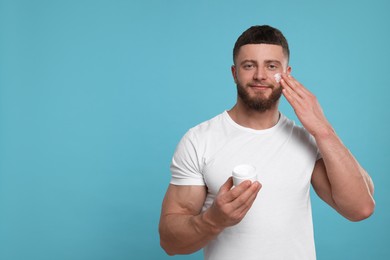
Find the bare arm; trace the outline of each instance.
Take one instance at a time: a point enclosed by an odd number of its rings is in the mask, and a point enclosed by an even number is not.
[[[362,175],[343,174],[339,174],[332,177],[325,167],[324,160],[320,159],[316,164],[312,177],[312,184],[314,189],[321,199],[322,199],[326,202],[342,215],[352,221],[360,221],[370,216],[373,212],[375,204],[372,197],[373,187],[372,181],[366,172],[362,169],[356,172]],[[336,197],[341,195],[345,197]]]
[[[325,117],[319,104],[315,96],[311,93],[292,77],[284,75],[282,80],[283,92],[286,98],[293,108],[302,124],[314,137],[323,159],[317,161],[312,177],[312,184],[314,189],[321,198],[345,217],[353,221],[358,221],[367,218],[373,213],[375,205],[373,197],[374,187],[371,178],[341,141]]]
[[[201,210],[206,197],[206,187],[202,186],[182,186],[170,185],[163,202],[159,228],[161,246],[169,255],[180,254],[187,254],[195,252],[204,247],[208,242],[216,237],[226,227],[234,225],[240,222],[251,206],[257,194],[261,187],[260,183],[247,181],[232,189],[232,180],[230,177],[221,188],[212,206],[202,213]]]
[[[175,253],[189,253],[197,251],[201,248],[211,239],[218,234],[217,230],[213,231],[206,221],[204,221],[203,214],[200,214],[206,195],[206,186],[182,186],[170,185],[163,202],[162,210],[159,227],[161,246],[165,249],[167,253],[171,255]],[[173,251],[173,246],[175,246],[177,250]]]

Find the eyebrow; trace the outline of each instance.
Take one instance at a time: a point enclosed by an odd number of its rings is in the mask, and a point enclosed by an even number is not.
[[[282,62],[278,60],[265,60],[264,63],[267,64],[272,63],[276,63],[280,65],[282,65]],[[252,63],[257,64],[259,63],[255,60],[247,59],[248,60],[244,60],[239,64],[242,65],[246,63]]]
[[[263,62],[267,64],[272,63],[276,63],[280,65],[282,65],[282,62],[278,60],[266,60]]]

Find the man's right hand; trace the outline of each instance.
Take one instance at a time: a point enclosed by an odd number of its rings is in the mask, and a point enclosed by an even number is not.
[[[248,180],[233,188],[233,184],[232,177],[229,177],[227,181],[222,185],[211,207],[203,213],[203,219],[213,227],[218,232],[222,231],[224,228],[238,224],[242,220],[249,210],[262,186],[258,181],[252,182]]]
[[[252,205],[261,187],[259,182],[244,181],[238,186],[233,188],[233,182],[231,176],[221,187],[211,207],[202,213],[201,211],[207,195],[207,191],[206,186],[186,185],[179,186],[170,184],[163,202],[159,228],[161,246],[170,255],[192,253],[202,248],[227,227],[237,224],[242,220]]]

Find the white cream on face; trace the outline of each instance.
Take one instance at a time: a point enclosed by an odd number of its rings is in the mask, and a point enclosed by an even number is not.
[[[281,73],[277,73],[273,75],[275,76],[274,77],[277,83],[280,83],[281,79]]]

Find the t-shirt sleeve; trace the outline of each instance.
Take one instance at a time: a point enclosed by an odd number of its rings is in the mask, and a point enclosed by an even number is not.
[[[316,161],[319,161],[317,160],[322,159],[322,155],[317,147],[317,154]]]
[[[316,149],[316,161],[319,161],[317,160],[322,159],[322,156],[320,152],[314,137],[313,136],[309,134],[310,136],[310,141]]]
[[[192,132],[190,131],[186,133],[179,143],[173,156],[170,168],[172,176],[170,183],[176,185],[205,185],[203,175],[201,172],[201,168],[198,151],[197,150],[197,144]]]

